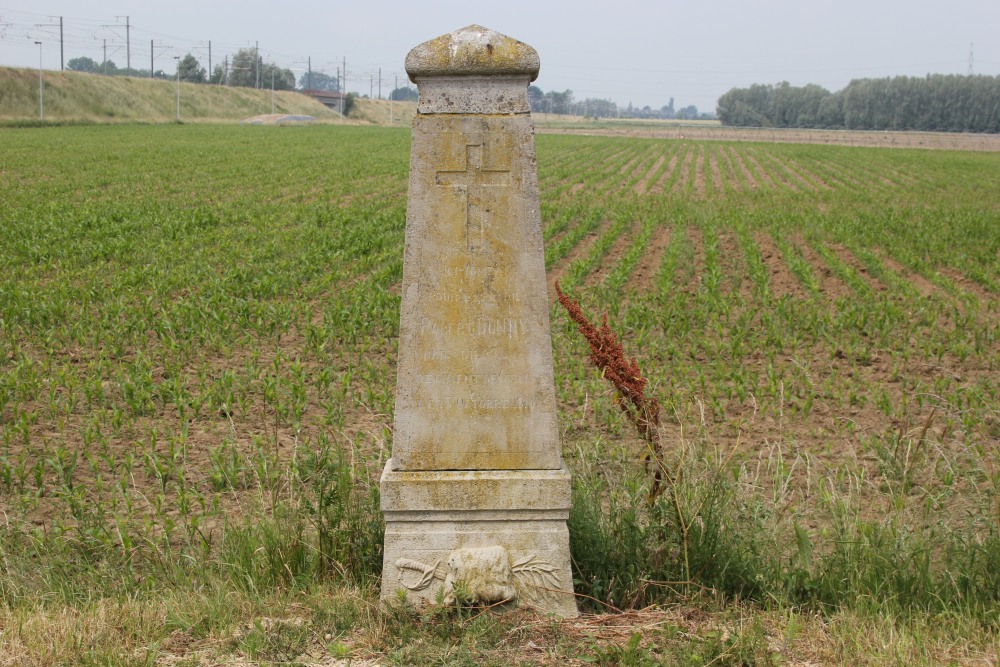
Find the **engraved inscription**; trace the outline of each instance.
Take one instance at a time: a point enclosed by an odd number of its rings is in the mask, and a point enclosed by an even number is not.
[[[462,396],[456,397],[449,395],[441,395],[412,402],[416,405],[431,410],[439,410],[456,409],[481,413],[498,412],[530,413],[537,404],[537,400],[523,397],[497,398],[492,397]]]
[[[509,338],[515,338],[526,335],[528,331],[528,324],[525,319],[517,318],[475,318],[454,322],[438,322],[426,317],[421,318],[419,331],[421,335],[429,334],[449,336],[460,335],[491,336],[505,336]]]
[[[480,253],[486,249],[485,226],[488,216],[492,213],[490,201],[483,188],[506,187],[511,185],[510,169],[489,169],[484,167],[484,144],[466,145],[466,165],[463,171],[436,171],[436,185],[453,188],[464,196],[466,208],[465,221],[466,246],[469,252]]]

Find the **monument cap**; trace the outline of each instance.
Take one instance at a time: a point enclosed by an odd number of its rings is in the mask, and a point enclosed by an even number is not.
[[[415,83],[418,77],[507,75],[528,75],[533,82],[538,76],[540,63],[537,51],[525,43],[479,25],[471,25],[425,42],[413,48],[405,58],[405,68],[411,81]]]

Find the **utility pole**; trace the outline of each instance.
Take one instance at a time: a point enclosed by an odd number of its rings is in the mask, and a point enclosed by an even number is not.
[[[390,125],[394,124],[393,109],[393,104],[395,92],[398,88],[398,75],[394,75],[394,89],[392,93],[391,92],[389,97],[390,105]]]
[[[176,117],[177,122],[180,122],[181,118],[180,113],[180,89],[179,66],[180,56],[174,56],[176,64],[176,88],[177,92]]]
[[[968,75],[971,76],[974,74],[974,43],[970,43],[970,47],[968,67]]]
[[[126,28],[126,48],[127,70],[127,76],[131,76],[130,30],[130,16],[115,16],[116,20],[125,19],[124,27]],[[103,26],[106,27],[122,27],[120,23],[113,26]]]
[[[127,76],[130,77],[131,76],[130,55],[130,17],[126,15],[126,43],[127,65]]]
[[[311,56],[309,56],[308,61],[307,88],[312,90],[311,73]]]
[[[107,39],[102,37],[103,47],[103,65],[104,75],[107,75]]]
[[[381,92],[381,84],[382,80],[381,73],[381,67],[379,67],[378,72],[379,81],[378,82],[378,99],[380,100],[382,99]]]
[[[150,70],[150,78],[152,79],[154,75],[154,42],[151,38],[150,43],[150,56],[151,60],[150,61],[151,65]]]
[[[212,48],[211,39],[208,42],[208,80],[211,84],[212,70]]]
[[[61,70],[65,70],[64,63],[64,54],[63,21],[63,17],[59,16],[59,24],[35,24],[36,28],[59,27],[60,53],[60,66]]]
[[[39,87],[40,121],[44,121],[44,112],[43,89],[43,80],[42,57],[42,41],[34,41],[39,47]]]
[[[255,41],[255,66],[254,64],[255,72],[255,89],[260,89],[260,71],[259,48],[259,41]]]

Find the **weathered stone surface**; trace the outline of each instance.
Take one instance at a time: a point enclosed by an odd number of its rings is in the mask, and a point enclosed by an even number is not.
[[[456,588],[481,604],[509,600],[562,616],[576,616],[566,522],[570,507],[570,475],[565,469],[526,471],[430,471],[398,472],[387,465],[381,480],[382,506],[386,521],[382,594],[384,599],[394,599],[399,591],[405,592],[408,601],[419,604],[454,601]]]
[[[419,85],[422,77],[453,77],[467,75],[501,76],[506,75],[528,75],[531,81],[537,77],[540,66],[539,57],[535,49],[524,43],[492,30],[476,25],[471,25],[428,41],[413,48],[405,58],[405,68],[411,80]]]
[[[438,114],[420,115],[414,120],[402,296],[394,458],[399,469],[554,469],[560,467],[547,296],[531,120],[525,113],[506,117]]]
[[[420,99],[413,127],[402,294],[393,455],[382,474],[381,491],[386,527],[382,596],[391,599],[402,589],[414,601],[521,602],[564,616],[575,615],[566,524],[570,503],[570,478],[561,461],[554,389],[551,341],[533,133],[526,88],[538,71],[538,54],[529,46],[485,28],[473,25],[416,47],[407,57],[407,70],[419,88]]]

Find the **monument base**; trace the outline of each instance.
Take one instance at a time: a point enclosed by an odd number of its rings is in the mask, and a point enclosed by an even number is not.
[[[389,602],[404,594],[407,601],[418,605],[432,603],[525,604],[541,612],[568,618],[578,616],[572,584],[567,522],[571,501],[570,474],[564,467],[556,470],[451,471],[396,471],[390,458],[380,480],[381,504],[386,523],[381,597]]]

